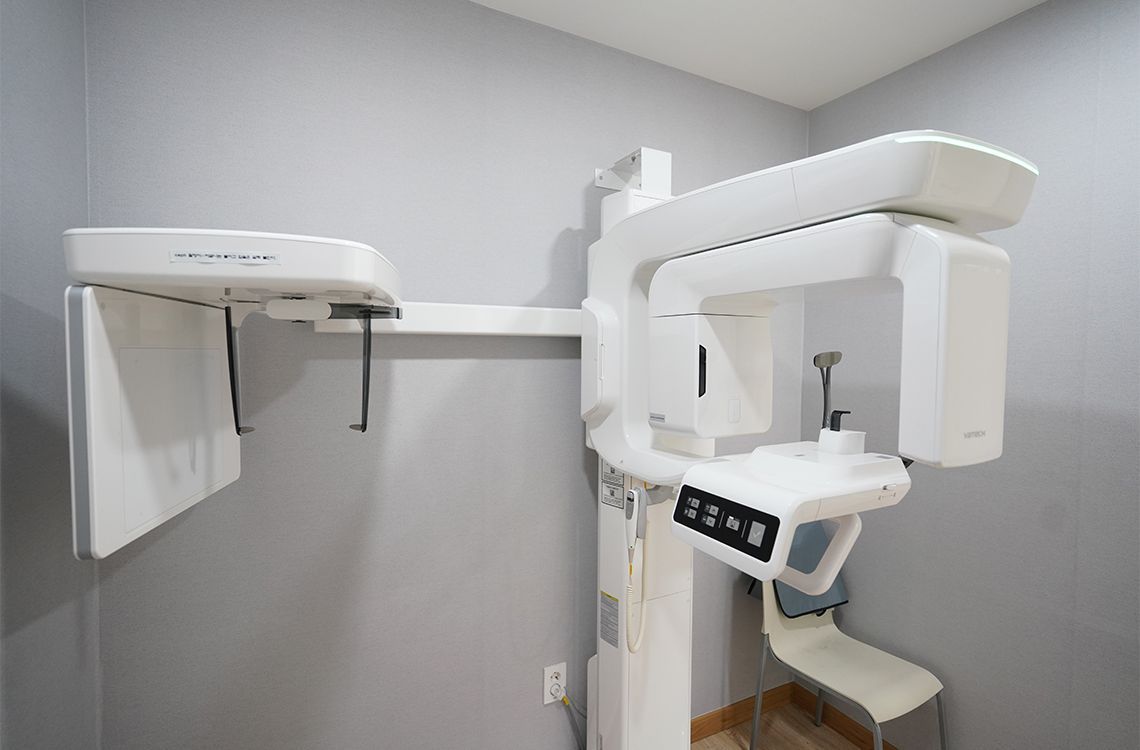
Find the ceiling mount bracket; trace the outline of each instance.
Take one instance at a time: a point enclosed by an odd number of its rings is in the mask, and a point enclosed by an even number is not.
[[[642,147],[621,158],[610,167],[595,169],[595,186],[609,190],[620,191],[628,189],[636,190],[653,196],[672,197],[671,170],[671,153],[650,148]]]

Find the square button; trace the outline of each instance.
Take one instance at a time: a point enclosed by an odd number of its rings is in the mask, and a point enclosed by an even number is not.
[[[715,516],[719,513],[719,507],[714,505],[708,505],[707,511],[710,515]]]
[[[762,545],[765,535],[766,529],[765,525],[757,521],[752,521],[748,533],[747,540],[749,544],[759,547]]]
[[[698,499],[694,497],[690,497],[687,501],[687,505],[691,508],[698,508],[700,503]]]
[[[715,525],[716,521],[715,517],[711,516],[704,516],[703,523],[707,526],[712,527]]]
[[[685,510],[685,516],[691,519],[695,519],[697,515],[697,510],[693,508],[689,508]]]
[[[735,531],[739,531],[740,527],[740,520],[732,516],[728,516],[726,523],[726,526],[731,530]]]

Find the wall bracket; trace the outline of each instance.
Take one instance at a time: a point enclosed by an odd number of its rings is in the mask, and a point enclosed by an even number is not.
[[[640,148],[621,158],[610,167],[595,169],[594,186],[615,191],[631,189],[655,196],[668,197],[672,195],[672,160],[671,153],[645,147]]]

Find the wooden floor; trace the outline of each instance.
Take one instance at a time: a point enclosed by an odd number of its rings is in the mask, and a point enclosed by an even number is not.
[[[810,714],[794,704],[783,706],[762,716],[761,735],[761,750],[852,750],[858,747],[827,726],[816,727]],[[692,750],[748,750],[750,735],[750,723],[744,723],[692,744]]]

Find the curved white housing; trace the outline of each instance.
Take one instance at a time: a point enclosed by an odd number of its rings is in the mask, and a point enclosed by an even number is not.
[[[1000,457],[1002,449],[1009,290],[1009,259],[1002,249],[942,222],[893,214],[866,214],[674,260],[662,265],[652,280],[649,298],[650,347],[675,351],[679,328],[694,320],[753,321],[772,305],[757,289],[768,291],[873,279],[897,279],[903,287],[902,363],[900,385],[899,450],[902,455],[936,467],[968,466]],[[651,372],[649,420],[682,433],[688,424],[725,424],[732,401],[711,387],[701,396],[674,372],[698,366],[693,343],[673,356],[672,368],[660,363]],[[707,363],[709,378],[726,379],[718,371],[738,368],[738,360],[766,341],[741,341],[739,351],[720,352],[720,361]],[[770,408],[754,408],[761,420],[748,426],[749,409],[730,426],[740,430],[698,433],[702,438],[765,431],[769,426]]]
[[[284,234],[220,230],[153,228],[97,228],[69,230],[63,234],[67,271],[77,281],[205,303],[263,308],[271,299],[304,298],[333,303],[399,306],[401,290],[399,273],[386,258],[370,246],[344,240]]]
[[[822,594],[830,588],[857,537],[861,527],[857,512],[896,505],[909,490],[912,482],[898,457],[875,454],[837,454],[822,450],[814,441],[759,447],[752,454],[699,464],[686,473],[674,514],[673,532],[677,537],[762,581],[778,578],[810,594]],[[802,523],[833,518],[840,526],[815,571],[799,571],[786,566],[796,527]],[[719,530],[719,539],[702,531],[707,508],[714,507],[721,518],[709,518]],[[715,498],[693,506],[694,514],[687,519],[685,514],[692,489],[699,490],[703,498]],[[724,521],[735,513],[736,529],[726,529]]]
[[[880,137],[846,148],[736,178],[657,204],[621,221],[590,248],[588,297],[583,304],[583,344],[582,411],[592,446],[610,463],[650,482],[675,485],[692,465],[704,459],[665,448],[649,423],[649,288],[659,266],[670,259],[773,235],[778,243],[792,230],[870,212],[889,211],[932,217],[953,224],[967,238],[970,232],[1005,227],[1017,222],[1027,203],[1036,178],[1036,167],[1015,154],[985,143],[937,131],[914,131]],[[753,291],[771,288],[765,279],[751,279]],[[804,261],[805,271],[827,271]],[[814,283],[806,275],[800,283]]]

